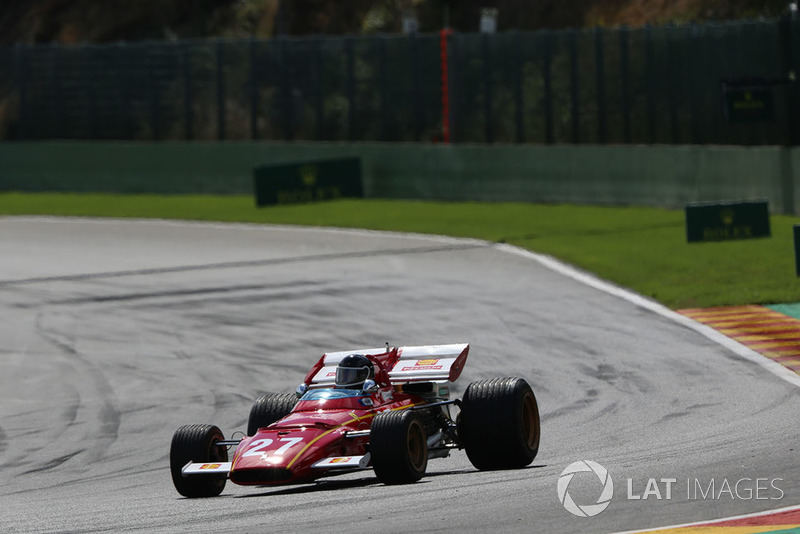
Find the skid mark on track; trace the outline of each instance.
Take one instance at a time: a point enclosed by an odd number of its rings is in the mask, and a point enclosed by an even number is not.
[[[163,291],[137,292],[112,295],[100,295],[49,301],[43,304],[50,305],[63,305],[72,306],[85,304],[112,303],[126,302],[162,298],[177,299],[191,297],[198,297],[224,295],[236,293],[248,293],[273,289],[279,289],[284,290],[319,286],[320,282],[300,282],[273,284],[259,284],[222,286],[203,288],[197,288]]]
[[[299,263],[304,264],[343,259],[353,259],[383,256],[393,256],[457,251],[490,247],[491,243],[470,242],[465,244],[438,245],[395,249],[380,249],[368,251],[358,251],[339,253],[321,254],[279,258],[212,263],[206,264],[118,271],[74,274],[70,275],[40,277],[12,280],[0,280],[0,287],[15,286],[60,281],[83,281],[100,279],[188,272],[255,267]]]
[[[744,306],[678,310],[682,314],[708,326],[795,372],[800,373],[800,320],[762,306],[751,305]]]
[[[116,406],[113,389],[100,369],[83,357],[75,347],[70,335],[62,332],[54,325],[47,325],[47,315],[39,314],[36,321],[36,329],[39,336],[50,344],[58,348],[66,357],[70,367],[64,371],[64,380],[76,380],[84,394],[78,396],[74,405],[66,408],[68,414],[71,419],[69,426],[78,426],[87,416],[81,413],[88,413],[89,418],[96,417],[99,424],[92,424],[87,427],[92,435],[83,437],[86,443],[92,443],[91,447],[85,450],[89,456],[89,461],[97,461],[102,459],[110,447],[117,439],[120,425],[120,413]],[[66,456],[64,460],[46,468],[51,468],[62,463],[71,458],[74,454]],[[92,392],[97,400],[90,398]]]
[[[85,451],[85,449],[80,449],[73,452],[59,457],[51,460],[40,466],[23,472],[24,475],[48,471],[57,467],[61,465],[72,458]]]

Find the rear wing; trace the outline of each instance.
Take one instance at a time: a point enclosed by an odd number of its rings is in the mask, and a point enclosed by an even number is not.
[[[469,344],[452,344],[448,345],[441,345],[406,347],[398,349],[398,360],[389,372],[389,378],[393,384],[399,384],[411,382],[434,381],[455,381],[460,375],[466,361],[469,350]]]
[[[469,344],[458,344],[415,346],[392,348],[359,349],[326,353],[308,373],[304,381],[309,388],[334,387],[337,364],[346,356],[353,354],[363,354],[378,362],[387,375],[391,384],[398,385],[415,382],[455,381],[461,374],[469,352]]]

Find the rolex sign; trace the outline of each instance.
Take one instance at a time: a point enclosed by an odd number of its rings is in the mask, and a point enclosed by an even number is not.
[[[254,170],[254,181],[256,206],[314,202],[344,198],[363,197],[363,191],[360,159],[356,158],[304,162],[280,165],[259,167]]]
[[[767,237],[771,235],[768,205],[767,201],[744,201],[740,202],[699,203],[687,205],[685,209],[687,241],[692,242],[734,240]]]

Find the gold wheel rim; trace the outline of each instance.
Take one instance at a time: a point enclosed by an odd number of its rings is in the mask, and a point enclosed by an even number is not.
[[[522,408],[522,427],[523,437],[528,448],[532,450],[537,449],[539,440],[538,423],[538,410],[534,396],[527,392],[523,399]]]
[[[412,421],[412,422],[409,428],[407,446],[410,463],[416,471],[422,470],[424,466],[426,458],[425,441],[425,436],[424,431],[418,421]]]

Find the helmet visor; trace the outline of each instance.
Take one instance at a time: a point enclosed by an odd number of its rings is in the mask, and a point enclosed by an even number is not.
[[[357,387],[361,387],[366,379],[369,378],[369,368],[365,366],[361,367],[337,367],[335,382],[337,387],[346,388],[353,386]]]

